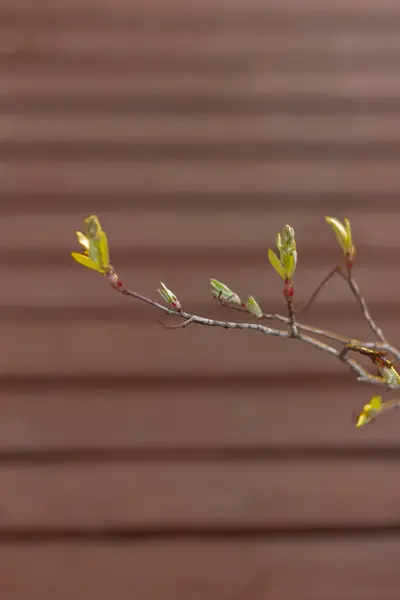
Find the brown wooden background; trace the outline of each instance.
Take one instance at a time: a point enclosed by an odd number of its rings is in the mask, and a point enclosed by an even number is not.
[[[358,281],[391,339],[400,343],[399,307],[400,3],[395,0],[163,0],[0,0],[0,266],[1,270],[0,567],[0,597],[5,600],[111,600],[292,600],[398,600],[400,593],[400,415],[392,413],[365,430],[356,431],[351,417],[376,390],[359,383],[331,358],[294,342],[266,338],[256,333],[193,328],[169,332],[159,327],[153,310],[112,292],[102,278],[74,264],[68,253],[76,247],[74,233],[89,212],[98,213],[108,234],[114,262],[124,280],[143,293],[154,295],[160,278],[184,300],[186,308],[204,315],[229,317],[209,297],[208,277],[217,276],[243,294],[253,293],[267,311],[282,310],[280,283],[265,259],[277,231],[287,222],[296,228],[299,250],[297,289],[301,304],[340,255],[324,215],[352,218],[359,254]],[[338,280],[324,292],[311,320],[352,336],[369,336],[346,287]]]

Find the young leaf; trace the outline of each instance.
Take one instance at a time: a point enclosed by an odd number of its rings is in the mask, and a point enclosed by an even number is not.
[[[223,283],[217,280],[218,279],[211,278],[210,281],[211,288],[211,292],[214,297],[219,298],[223,301],[238,305],[241,305],[241,301],[240,297],[227,286]]]
[[[181,305],[175,294],[170,290],[167,288],[163,282],[160,282],[161,286],[162,287],[157,289],[158,292],[168,304],[170,304],[175,308],[179,310],[181,309]]]
[[[281,262],[275,253],[272,249],[268,249],[268,257],[270,261],[271,264],[277,273],[282,279],[286,279],[286,271]]]
[[[346,255],[353,257],[355,253],[355,248],[353,244],[352,238],[352,234],[350,222],[347,218],[344,219],[344,223],[342,223],[337,219],[333,217],[325,217],[326,222],[328,222],[332,227],[338,242],[344,253]]]
[[[253,296],[249,296],[246,305],[247,310],[258,318],[262,318],[263,316],[263,312],[261,308]]]

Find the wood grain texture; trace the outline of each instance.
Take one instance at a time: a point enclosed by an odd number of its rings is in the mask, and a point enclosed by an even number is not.
[[[52,164],[37,159],[28,162],[15,160],[3,161],[0,165],[3,194],[24,193],[56,193],[60,187],[66,192],[77,195],[129,192],[132,196],[149,193],[188,193],[192,192],[211,193],[263,193],[266,197],[277,192],[294,194],[301,184],[304,192],[317,194],[332,193],[398,193],[400,189],[400,179],[397,161],[375,160],[337,160],[316,162],[309,160],[285,160],[240,162],[196,160],[184,162],[168,161],[154,162],[107,161],[104,167],[97,161],[75,161],[72,156],[70,160],[56,161]]]
[[[298,600],[318,600],[322,596],[328,600],[374,600],[377,596],[383,600],[397,600],[400,581],[396,562],[400,549],[398,540],[363,540],[342,540],[285,542],[245,541],[216,541],[142,542],[135,545],[95,545],[72,543],[65,545],[30,545],[24,548],[18,545],[0,548],[4,590],[10,600],[15,600],[34,594],[45,600],[56,597],[62,600],[68,600],[73,597],[79,600],[95,597],[99,600],[107,600],[117,594],[123,600],[136,596],[158,600],[173,600],[181,595],[194,600],[202,600],[206,596],[212,600],[228,600],[248,597],[284,600],[291,598],[295,589]],[[374,568],[365,568],[373,560]]]
[[[292,115],[278,114],[244,115],[240,120],[230,115],[208,115],[195,119],[187,116],[163,115],[146,116],[116,114],[100,116],[66,115],[62,118],[52,115],[33,115],[9,114],[0,116],[0,141],[2,145],[8,144],[12,147],[17,145],[58,143],[67,147],[70,143],[110,144],[110,156],[115,145],[123,143],[139,146],[151,145],[167,149],[175,144],[191,147],[214,144],[217,149],[223,144],[245,144],[248,151],[263,144],[276,148],[286,145],[289,152],[292,145],[301,144],[305,149],[313,144],[322,144],[333,146],[339,143],[345,152],[346,145],[380,145],[398,142],[400,134],[400,123],[391,115],[361,114],[357,117],[344,116],[305,116],[301,119]]]
[[[140,29],[118,30],[108,29],[103,30],[89,29],[69,28],[59,30],[47,29],[45,36],[39,23],[11,27],[0,24],[3,34],[0,44],[0,55],[3,65],[25,70],[34,67],[51,70],[57,65],[61,68],[73,67],[77,71],[92,69],[105,71],[112,66],[121,72],[131,66],[133,72],[160,71],[167,66],[171,72],[178,71],[188,72],[191,66],[192,72],[202,71],[227,73],[231,72],[242,73],[247,66],[254,72],[264,67],[266,71],[282,69],[293,74],[299,67],[309,71],[324,66],[335,71],[375,70],[378,63],[388,72],[396,62],[399,48],[398,37],[392,32],[354,30],[337,32],[333,35],[322,34],[317,31],[268,32],[267,36],[261,30],[245,28],[225,29],[222,36],[220,29],[210,30],[205,38],[203,31],[187,31],[183,26],[180,30],[157,29],[144,32]]]
[[[199,17],[203,14],[220,14],[229,15],[229,11],[238,12],[257,10],[264,12],[273,11],[279,11],[287,17],[291,10],[305,11],[309,16],[309,11],[319,10],[331,14],[338,13],[342,15],[352,14],[356,11],[364,12],[375,15],[385,14],[396,15],[399,11],[398,6],[390,0],[384,0],[377,6],[373,0],[339,0],[334,3],[326,0],[322,5],[315,0],[270,0],[266,2],[261,0],[235,0],[228,5],[222,0],[212,3],[208,2],[190,7],[182,0],[169,0],[168,5],[159,0],[135,0],[134,5],[127,0],[120,0],[111,8],[107,0],[101,0],[98,4],[94,4],[92,0],[87,0],[83,5],[76,0],[72,1],[66,5],[59,0],[55,2],[48,0],[39,0],[33,7],[28,0],[18,0],[14,2],[6,0],[1,4],[4,10],[12,8],[19,10],[24,10],[41,13],[45,11],[49,13],[55,12],[79,14],[80,10],[91,11],[95,5],[100,12],[115,12],[122,15],[136,11],[147,13],[155,18],[154,9],[160,9],[164,8],[164,12],[170,11],[185,15],[193,14],[194,17]]]
[[[322,462],[330,456],[355,455],[362,459],[364,451],[366,461],[375,455],[377,460],[390,459],[390,448],[393,448],[393,461],[398,456],[398,416],[387,415],[355,435],[352,413],[359,411],[371,390],[346,377],[341,378],[326,374],[313,375],[309,372],[309,377],[297,375],[297,385],[267,374],[263,377],[239,376],[226,380],[208,375],[202,377],[161,375],[131,377],[108,379],[98,375],[89,380],[84,377],[71,389],[73,381],[54,378],[52,383],[38,380],[23,390],[4,390],[0,397],[2,417],[0,421],[0,461],[24,460],[24,452],[32,453],[32,461],[51,460],[53,450],[55,460],[75,460],[117,460],[151,459],[163,461],[163,456],[193,460],[215,456],[228,461],[237,458],[280,460],[283,456],[296,462],[310,456]]]
[[[101,94],[104,99],[110,99],[117,94],[133,96],[139,99],[153,95],[178,98],[193,95],[204,99],[209,95],[215,95],[229,99],[230,96],[253,97],[260,95],[264,97],[297,96],[318,94],[328,97],[332,95],[348,98],[367,95],[371,98],[380,98],[388,96],[398,98],[400,94],[400,86],[396,73],[350,74],[343,73],[324,75],[284,74],[265,74],[262,70],[258,72],[249,72],[233,74],[187,74],[183,75],[165,74],[139,73],[131,77],[110,72],[100,74],[84,73],[42,74],[29,72],[22,74],[16,72],[2,75],[3,88],[1,96],[16,99],[23,96],[34,99],[39,97],[56,100],[61,97],[65,99],[88,95],[94,97]]]
[[[184,464],[177,462],[117,464],[45,466],[1,466],[0,479],[3,491],[0,498],[0,531],[41,528],[92,529],[119,527],[131,530],[208,530],[246,527],[263,529],[328,526],[335,527],[395,524],[400,527],[400,489],[397,483],[398,466],[395,461],[386,464],[383,470],[380,461],[330,461],[327,467],[321,463],[288,461],[270,462],[239,461],[203,462]]]

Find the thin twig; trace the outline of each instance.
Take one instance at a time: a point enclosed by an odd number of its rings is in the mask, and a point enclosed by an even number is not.
[[[187,327],[189,325],[194,322],[193,318],[191,317],[182,323],[178,324],[166,324],[158,318],[157,321],[158,322],[165,328],[168,329],[178,329]]]
[[[345,344],[349,343],[350,340],[344,336],[335,333],[330,331],[296,321],[298,329],[312,333],[340,343]],[[289,318],[278,314],[272,314],[264,313],[263,318],[270,320],[278,320],[289,324],[290,322]]]
[[[351,269],[349,269],[347,275],[346,275],[340,271],[339,273],[344,279],[348,284],[360,307],[365,319],[372,330],[375,334],[383,343],[388,343],[381,329],[377,325],[373,319],[371,315],[366,302],[353,276]]]
[[[322,281],[318,286],[312,295],[307,303],[299,312],[299,314],[301,314],[307,312],[321,291],[324,286],[328,283],[333,276],[341,270],[340,266],[336,266]]]
[[[296,324],[298,329],[312,333],[343,344],[349,343],[350,339],[342,335],[323,329],[296,321]],[[276,320],[284,323],[290,326],[290,318],[276,313],[263,313],[261,319],[270,320]],[[238,311],[243,313],[250,314],[247,308],[236,305],[232,305],[221,299],[220,302],[221,306]],[[366,345],[361,342],[358,343],[362,344]]]
[[[382,408],[378,415],[385,411],[399,408],[400,406],[400,399],[399,397],[397,398],[392,398],[387,400],[383,400],[382,404]]]
[[[393,346],[385,342],[360,342],[360,345],[364,346],[366,348],[370,348],[376,350],[381,350],[386,351],[392,354],[396,359],[396,360],[400,360],[400,351]]]

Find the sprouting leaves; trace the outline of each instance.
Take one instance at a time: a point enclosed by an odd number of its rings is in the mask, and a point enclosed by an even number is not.
[[[396,387],[400,386],[400,375],[392,364],[386,361],[390,366],[386,365],[380,368],[381,375],[390,387]]]
[[[167,304],[171,304],[175,309],[180,310],[181,310],[181,304],[177,297],[172,291],[167,288],[163,282],[160,282],[161,287],[157,289],[158,293],[160,294]]]
[[[352,233],[351,228],[350,222],[346,217],[342,223],[337,219],[333,217],[325,217],[325,219],[332,227],[338,242],[344,253],[346,257],[348,257],[351,261],[355,255],[355,247],[353,243]]]
[[[84,221],[86,228],[85,235],[79,231],[76,232],[77,239],[84,249],[83,253],[75,252],[71,252],[71,256],[79,263],[86,267],[106,275],[110,269],[108,242],[106,234],[102,228],[100,223],[96,215],[89,215]]]
[[[268,250],[268,256],[271,264],[279,276],[286,281],[287,280],[291,280],[295,271],[297,263],[297,253],[294,228],[286,224],[281,233],[278,233],[276,239],[276,244],[279,256],[271,249]]]
[[[373,396],[368,404],[364,405],[363,409],[359,416],[356,425],[357,429],[358,428],[365,425],[369,423],[376,418],[383,408],[382,396]]]
[[[263,312],[260,306],[257,302],[253,296],[249,296],[246,304],[246,308],[248,312],[254,315],[258,318],[263,318]]]
[[[214,297],[219,299],[224,302],[241,306],[241,301],[240,297],[227,286],[223,283],[216,279],[212,278],[210,280],[211,292]]]

